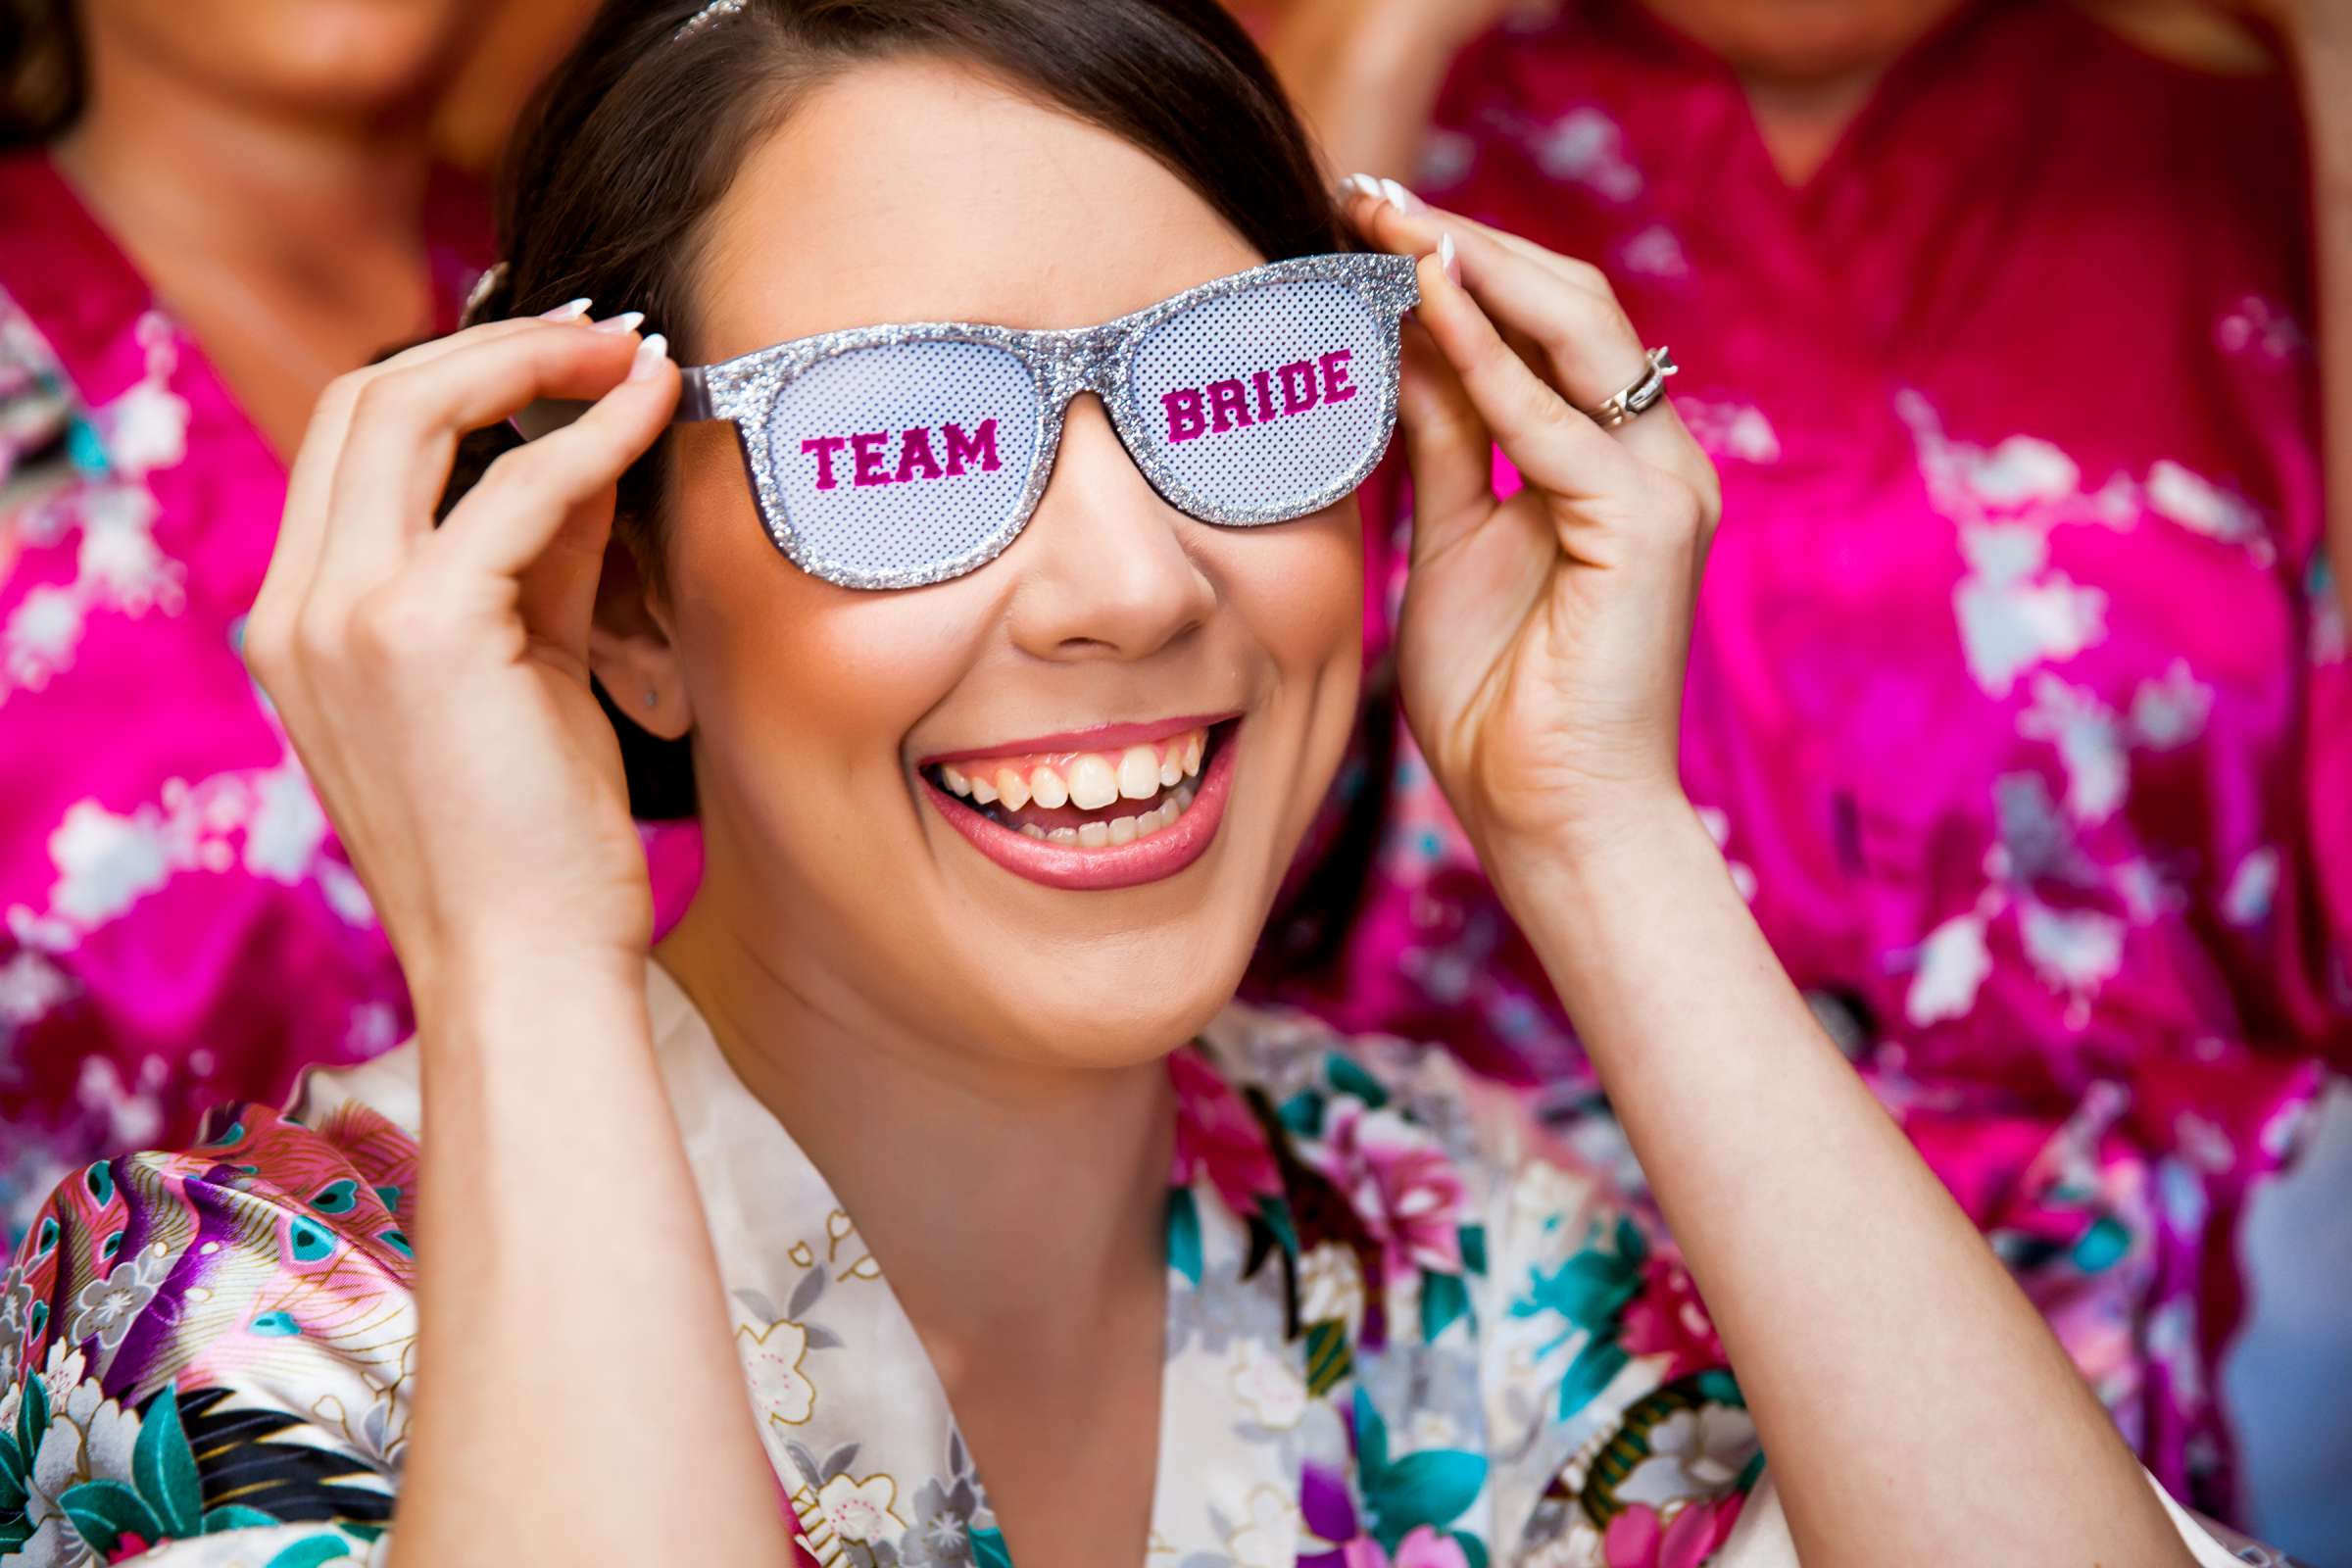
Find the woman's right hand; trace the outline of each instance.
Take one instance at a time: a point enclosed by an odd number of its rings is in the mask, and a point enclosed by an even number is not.
[[[644,855],[630,816],[616,739],[589,687],[588,633],[619,476],[665,427],[680,385],[662,340],[562,320],[521,319],[478,325],[337,379],[321,398],[296,460],[276,548],[244,634],[246,662],[276,708],[420,998],[450,971],[551,951],[640,965],[652,931]],[[544,397],[596,401],[577,422],[500,457],[437,529],[432,520],[461,437]]]

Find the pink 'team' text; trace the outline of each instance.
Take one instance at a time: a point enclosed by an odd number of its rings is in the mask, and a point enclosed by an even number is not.
[[[973,463],[983,472],[1001,468],[997,443],[997,418],[982,420],[969,435],[957,423],[943,424],[936,453],[930,431],[924,427],[908,427],[901,433],[895,470],[888,463],[884,450],[892,435],[887,430],[803,440],[801,451],[817,459],[816,490],[838,488],[833,460],[846,446],[852,457],[852,485],[858,486],[889,484],[916,479],[962,476]]]
[[[1348,378],[1351,349],[1342,348],[1311,361],[1301,360],[1252,373],[1247,384],[1238,378],[1213,381],[1200,388],[1178,389],[1160,397],[1168,421],[1166,440],[1173,444],[1303,413],[1315,407],[1353,399],[1360,389]]]

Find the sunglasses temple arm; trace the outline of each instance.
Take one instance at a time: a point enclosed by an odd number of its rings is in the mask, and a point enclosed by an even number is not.
[[[672,423],[699,422],[716,417],[707,380],[707,367],[690,367],[681,368],[681,390],[672,417]]]

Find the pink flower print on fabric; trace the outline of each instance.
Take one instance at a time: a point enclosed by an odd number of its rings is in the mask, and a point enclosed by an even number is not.
[[[1281,1176],[1257,1119],[1234,1089],[1193,1051],[1179,1051],[1166,1058],[1177,1104],[1171,1185],[1185,1190],[1204,1175],[1227,1206],[1237,1215],[1256,1213],[1260,1199],[1283,1195]]]
[[[1413,1268],[1458,1274],[1464,1269],[1458,1230],[1468,1196],[1457,1168],[1432,1137],[1392,1110],[1369,1108],[1357,1102],[1342,1100],[1333,1108],[1317,1158],[1318,1167],[1342,1192],[1382,1251],[1386,1268],[1393,1279]]]
[[[1726,1364],[1728,1357],[1709,1314],[1686,1267],[1663,1249],[1651,1254],[1644,1267],[1644,1288],[1624,1308],[1619,1338],[1622,1348],[1635,1357],[1664,1353],[1670,1358],[1659,1376],[1667,1383],[1702,1369]]]
[[[1714,1500],[1693,1500],[1682,1506],[1668,1520],[1648,1504],[1635,1503],[1613,1518],[1602,1540],[1604,1568],[1702,1568],[1732,1532],[1747,1495],[1741,1493]]]
[[[1424,1524],[1413,1529],[1400,1540],[1394,1557],[1384,1551],[1377,1541],[1367,1536],[1348,1543],[1339,1555],[1346,1568],[1470,1568],[1469,1558],[1458,1541]]]

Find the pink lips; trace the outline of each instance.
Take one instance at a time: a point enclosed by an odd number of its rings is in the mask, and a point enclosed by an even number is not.
[[[990,747],[925,756],[915,761],[917,769],[974,760],[1036,754],[1093,752],[1113,753],[1130,746],[1151,744],[1196,729],[1208,729],[1238,715],[1233,710],[1215,714],[1180,716],[1152,722],[1108,724],[1004,743]]]
[[[921,775],[925,791],[948,823],[984,855],[1013,873],[1044,885],[1075,891],[1102,891],[1141,885],[1175,875],[1204,854],[1217,832],[1230,793],[1238,729],[1227,733],[1203,765],[1192,806],[1169,827],[1125,845],[1084,849],[1033,839],[985,816]],[[1107,744],[1090,732],[1085,740],[1092,744]]]

